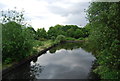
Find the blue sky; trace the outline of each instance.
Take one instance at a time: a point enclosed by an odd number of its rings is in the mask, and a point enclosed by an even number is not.
[[[84,9],[87,9],[89,5],[89,0],[84,0],[86,1],[80,0],[0,0],[0,10],[3,10],[14,9],[14,6],[15,8],[16,6],[18,11],[24,9],[25,11],[24,16],[25,14],[26,22],[27,22],[32,25],[35,29],[39,28],[43,28],[44,27],[47,31],[51,25],[52,26],[53,26],[57,24],[66,25],[71,25],[69,24],[78,25],[84,26],[86,25],[88,21],[86,21],[86,12],[85,14]]]

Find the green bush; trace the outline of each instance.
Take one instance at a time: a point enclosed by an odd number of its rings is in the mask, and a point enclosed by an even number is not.
[[[39,41],[46,41],[48,39],[43,38],[39,38]]]
[[[66,37],[66,40],[77,40],[74,38],[70,37]]]
[[[60,43],[58,42],[65,41],[66,40],[64,35],[58,35],[55,40],[55,43]]]
[[[55,37],[53,36],[52,35],[51,40],[55,40]]]
[[[34,43],[34,47],[38,47],[43,45],[43,43],[42,42],[38,40],[34,40],[33,45]]]
[[[33,41],[34,37],[32,37],[31,33],[24,27],[23,27],[19,24],[18,24],[15,22],[9,22],[5,24],[3,24],[2,29],[2,36],[3,34],[2,42],[2,46],[3,50],[2,51],[3,57],[2,59],[4,63],[7,59],[8,61],[8,58],[12,60],[8,62],[16,61],[20,60],[26,57],[27,56],[29,56],[29,54],[32,50],[33,46]]]
[[[81,37],[77,40],[84,40],[86,38]]]
[[[8,64],[12,62],[12,59],[10,58],[6,58],[4,62],[6,63],[4,64]]]
[[[33,50],[33,46],[34,36],[33,34],[35,34],[31,32],[31,29],[34,30],[31,28],[26,27],[24,20],[23,11],[21,12],[19,12],[15,10],[7,10],[9,11],[4,11],[0,12],[2,13],[1,24],[2,22],[2,59],[3,61],[1,62],[5,63],[9,63],[18,61],[30,55]]]

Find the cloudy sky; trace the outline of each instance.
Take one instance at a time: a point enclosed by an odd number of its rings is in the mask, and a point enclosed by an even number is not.
[[[3,10],[14,9],[14,7],[17,7],[18,10],[20,10],[24,9],[25,11],[24,16],[25,14],[26,21],[34,27],[35,29],[44,27],[47,31],[51,25],[52,26],[53,26],[57,24],[66,25],[66,24],[69,25],[69,24],[85,26],[88,21],[87,22],[85,18],[86,16],[86,12],[85,14],[84,9],[87,9],[89,5],[89,0],[84,0],[86,1],[80,0],[0,0],[0,10]]]

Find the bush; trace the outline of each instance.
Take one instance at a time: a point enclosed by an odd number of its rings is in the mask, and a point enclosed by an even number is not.
[[[43,38],[39,38],[39,41],[46,41],[48,39]]]
[[[53,36],[52,35],[51,40],[55,40],[55,37]]]
[[[67,37],[66,40],[76,40],[76,39],[71,37]]]
[[[34,43],[34,47],[38,47],[43,45],[42,42],[38,40],[34,40],[34,41],[33,45]]]
[[[17,22],[9,22],[5,24],[3,24],[2,29],[2,34],[3,36],[2,41],[2,45],[3,51],[2,49],[3,57],[3,62],[6,62],[6,59],[7,61],[9,57],[9,62],[8,60],[7,63],[10,62],[17,61],[22,59],[29,55],[32,50],[33,46],[33,39],[34,39],[31,34],[26,28],[21,26],[22,25],[15,23]]]
[[[64,35],[58,35],[56,38],[55,43],[60,43],[58,42],[65,41],[66,40]]]
[[[84,40],[86,38],[81,37],[77,40]]]

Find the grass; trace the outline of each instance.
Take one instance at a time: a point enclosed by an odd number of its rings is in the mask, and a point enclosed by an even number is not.
[[[53,41],[51,40],[43,41],[35,40],[35,44],[33,48],[35,50],[38,52],[42,50],[51,46],[52,44],[53,46]]]

